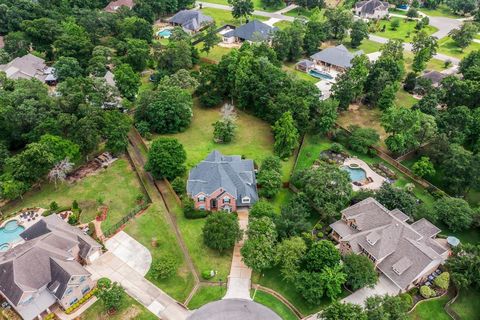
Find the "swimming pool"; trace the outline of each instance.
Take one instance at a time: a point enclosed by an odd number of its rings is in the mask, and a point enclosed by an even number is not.
[[[366,173],[363,169],[359,168],[352,168],[348,166],[342,166],[341,169],[348,172],[351,180],[352,182],[361,181],[366,179]]]
[[[0,251],[4,251],[8,250],[10,243],[14,242],[20,239],[21,239],[20,235],[25,229],[24,227],[19,225],[17,220],[11,220],[6,223],[1,229],[0,227]]]
[[[326,73],[316,70],[310,70],[309,73],[312,76],[316,78],[328,80],[332,80],[333,78],[332,76]]]
[[[158,32],[157,31],[157,35],[163,38],[169,38],[171,36],[172,32],[170,29],[164,29],[162,30]]]

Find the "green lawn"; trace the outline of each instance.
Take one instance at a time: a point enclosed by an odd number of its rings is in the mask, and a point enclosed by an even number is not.
[[[379,51],[381,50],[382,44],[368,39],[364,39],[360,45],[360,46],[356,48],[352,48],[350,42],[350,38],[346,38],[343,42],[343,43],[347,48],[349,51],[354,52],[359,51],[357,50],[362,50],[364,54],[368,54]]]
[[[156,316],[135,300],[127,294],[125,292],[123,302],[121,306],[117,312],[113,315],[109,315],[104,309],[103,303],[99,300],[95,302],[92,306],[82,313],[81,317],[78,319],[87,320],[125,320],[129,319],[142,320],[155,320],[159,318]]]
[[[71,206],[73,200],[77,200],[82,211],[80,219],[82,223],[86,223],[92,220],[96,217],[98,205],[97,200],[99,197],[103,198],[103,203],[109,207],[107,218],[102,224],[102,229],[106,230],[119,221],[127,214],[136,207],[136,196],[141,193],[140,185],[135,174],[126,158],[121,157],[106,169],[102,169],[97,173],[87,177],[73,184],[65,183],[59,184],[57,190],[52,183],[44,183],[40,190],[34,190],[27,192],[22,200],[2,209],[6,214],[15,212],[23,208],[36,206],[40,207],[47,208],[52,201],[56,201],[60,207]]]
[[[320,304],[316,305],[309,303],[294,289],[290,283],[284,281],[278,269],[274,268],[275,269],[268,270],[264,272],[262,277],[258,274],[253,274],[251,282],[261,284],[262,286],[270,288],[281,294],[284,297],[298,309],[304,316],[317,312],[331,303],[331,300],[325,296]],[[339,299],[341,299],[349,294],[347,291],[343,291]]]
[[[449,298],[447,295],[438,299],[422,302],[417,305],[413,312],[409,314],[410,319],[415,320],[424,320],[428,319],[443,320],[451,320],[451,317],[446,313],[444,309],[444,305],[448,302]]]
[[[462,289],[459,296],[455,302],[450,307],[459,315],[462,320],[479,320],[479,310],[478,303],[480,300],[480,290],[470,289]]]
[[[196,100],[193,110],[194,116],[191,125],[185,132],[176,134],[168,135],[178,139],[183,145],[187,153],[187,169],[191,168],[201,161],[212,151],[216,149],[227,155],[242,155],[253,160],[260,165],[263,159],[273,154],[273,148],[274,138],[269,124],[253,116],[237,110],[237,130],[234,140],[228,144],[218,144],[213,141],[213,128],[212,124],[221,117],[219,108],[211,108],[207,109],[199,107]],[[289,176],[293,167],[293,157],[290,157],[288,161],[282,161],[282,175],[284,181],[288,181]]]
[[[292,198],[294,194],[290,189],[286,188],[282,188],[279,192],[274,199],[271,200],[271,202],[278,213],[280,213],[281,209],[284,205],[288,203],[288,201]]]
[[[445,37],[438,41],[439,47],[437,51],[444,54],[461,59],[473,51],[480,50],[480,43],[473,42],[466,48],[462,51],[450,37]]]
[[[153,277],[150,270],[145,277],[175,299],[181,302],[185,300],[192,289],[194,284],[193,277],[184,261],[184,257],[178,244],[172,229],[166,221],[164,208],[157,204],[152,204],[141,216],[133,219],[128,223],[124,231],[130,235],[146,247],[152,255],[152,266],[161,257],[167,255],[174,257],[178,266],[178,270],[175,276],[168,279],[159,280]],[[157,247],[152,247],[152,239],[157,239]]]
[[[262,4],[261,0],[253,0],[254,8],[255,10],[259,10],[263,11],[272,12],[277,11],[285,7],[285,6],[284,2],[283,4],[277,7],[266,7]],[[213,3],[218,4],[225,5],[229,5],[228,1],[226,0],[206,0],[205,2]]]
[[[279,21],[275,23],[274,24],[275,27],[277,27],[282,30],[287,28],[288,27],[292,24],[292,22],[283,20]]]
[[[259,303],[269,308],[279,315],[283,320],[294,320],[298,319],[296,315],[281,301],[272,295],[267,293],[260,290],[252,291],[252,295],[255,294],[254,301]]]
[[[412,41],[414,35],[416,30],[415,29],[416,21],[410,21],[399,18],[392,18],[391,21],[387,21],[383,20],[379,21],[377,25],[378,25],[377,30],[374,34],[385,38],[394,39],[399,39],[408,42]],[[422,29],[428,33],[428,34],[432,34],[438,30],[434,27],[429,25]],[[395,20],[400,21],[400,27],[396,30],[392,30],[391,23]],[[380,32],[385,24],[386,28],[384,32]]]
[[[402,107],[410,108],[417,103],[418,103],[419,100],[414,98],[411,94],[407,92],[402,88],[400,88],[396,94],[395,102],[394,100],[395,105]]]
[[[201,51],[201,48],[203,48],[203,43],[200,43],[198,46],[200,57],[219,62],[223,56],[229,53],[232,49],[223,47],[217,45],[210,49],[208,53]]]
[[[388,13],[395,14],[405,16],[406,16],[407,11],[402,10],[395,8],[391,8],[387,10],[390,12]]]
[[[462,17],[452,12],[452,10],[447,6],[443,4],[441,4],[435,9],[423,8],[425,7],[420,8],[419,11],[429,16],[446,17],[455,19],[460,18]]]
[[[429,62],[428,60],[425,70],[433,70],[441,72],[441,71],[445,70],[445,65],[444,61],[432,58]],[[404,52],[404,56],[405,68],[407,73],[412,71],[412,65],[414,57],[414,54],[406,51]]]
[[[222,299],[226,292],[226,286],[222,285],[222,286],[215,285],[215,286],[206,285],[199,288],[190,301],[187,307],[191,310],[197,309],[206,304],[210,302],[215,301]]]
[[[312,11],[302,7],[298,7],[296,8],[291,10],[283,14],[285,15],[293,17],[302,17],[302,16],[307,18],[311,17],[312,13]],[[323,20],[325,10],[322,10],[321,13],[321,20]]]
[[[238,26],[241,24],[241,20],[233,18],[230,11],[222,10],[223,9],[209,8],[204,8],[200,10],[205,14],[213,18],[214,19],[217,26],[221,26],[227,24]],[[250,19],[255,19],[263,21],[268,20],[266,17],[253,15]],[[243,20],[242,23],[245,23],[245,20]],[[223,0],[219,0],[217,1],[221,1]]]

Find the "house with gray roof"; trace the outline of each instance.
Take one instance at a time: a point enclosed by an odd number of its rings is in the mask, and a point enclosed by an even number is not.
[[[223,41],[227,43],[248,41],[253,42],[269,41],[272,37],[274,32],[278,30],[278,27],[273,27],[255,19],[232,30],[231,30],[223,35]]]
[[[374,262],[377,270],[387,277],[398,289],[398,293],[406,291],[416,285],[420,284],[448,258],[449,249],[444,239],[435,239],[441,230],[424,218],[411,224],[407,223],[410,218],[399,209],[389,210],[372,198],[368,198],[342,211],[342,218],[329,226],[332,228],[332,238],[339,242],[341,254],[353,253],[366,255]]]
[[[365,1],[360,1],[355,4],[354,12],[358,16],[365,19],[382,19],[388,16],[389,3],[385,1],[375,0],[367,0]]]
[[[422,78],[427,79],[431,81],[433,87],[437,87],[440,86],[441,83],[444,78],[448,76],[448,74],[447,74],[433,70],[432,70],[424,73],[421,77]]]
[[[169,23],[175,26],[180,26],[188,33],[194,33],[198,32],[210,24],[214,22],[213,18],[204,14],[198,10],[181,10],[168,20]]]
[[[258,199],[254,164],[253,160],[247,159],[242,159],[239,155],[228,156],[222,155],[219,151],[214,150],[201,162],[196,166],[190,170],[187,185],[187,193],[194,201],[196,210],[206,210],[211,211],[224,210],[230,212],[242,207],[249,207],[255,203]]]
[[[348,68],[352,67],[351,61],[355,56],[363,54],[363,51],[360,50],[353,53],[349,52],[347,48],[343,45],[339,45],[337,46],[324,49],[310,56],[311,60],[317,64],[321,69],[327,69],[325,70],[333,69],[337,71],[342,72]]]
[[[101,255],[101,245],[85,234],[79,229],[70,225],[54,214],[42,219],[19,235],[23,240],[16,245],[4,252],[0,252],[0,293],[24,320],[30,320],[47,314],[52,306],[58,303],[62,308],[66,309],[78,301],[95,286],[95,282],[91,279],[91,274],[82,266],[91,262]]]
[[[27,54],[27,55],[20,57],[14,59],[8,63],[0,66],[0,71],[5,72],[8,78],[16,80],[19,79],[28,79],[35,78],[41,81],[51,85],[55,84],[57,79],[54,74],[54,68],[49,67],[45,64],[45,60],[35,56],[31,54]]]

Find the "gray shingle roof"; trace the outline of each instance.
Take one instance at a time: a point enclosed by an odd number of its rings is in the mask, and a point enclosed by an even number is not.
[[[437,84],[441,82],[444,78],[448,76],[448,75],[442,73],[434,70],[427,72],[420,77],[427,79],[428,79],[432,81],[432,84]]]
[[[260,21],[255,19],[228,32],[223,36],[228,37],[235,37],[239,38],[243,40],[254,41],[262,41],[270,39],[273,34],[279,28],[275,27],[272,27]]]
[[[193,31],[197,31],[204,26],[213,22],[213,18],[210,17],[197,10],[184,10],[180,11],[168,20],[169,22],[180,25],[184,28]]]
[[[255,302],[241,299],[225,299],[206,304],[197,310],[186,319],[189,320],[280,320],[281,318],[271,310],[264,306]]]
[[[36,291],[46,286],[56,291],[52,292],[60,299],[71,275],[90,275],[87,271],[78,263],[69,251],[79,245],[81,255],[84,259],[92,247],[101,248],[99,244],[76,228],[69,225],[56,215],[51,215],[42,219],[31,227],[22,232],[20,236],[26,241],[0,254],[0,290],[13,304],[17,305],[24,291]]]
[[[200,193],[208,195],[221,188],[237,199],[240,199],[246,196],[250,197],[250,204],[255,203],[258,199],[253,161],[247,159],[243,160],[240,156],[225,156],[215,149],[206,158],[190,171],[187,183],[187,193],[194,196]]]
[[[46,72],[48,69],[46,65],[44,60],[31,54],[26,55],[21,57],[17,57],[8,63],[0,66],[0,71],[4,71],[9,79],[28,79],[35,78],[41,81],[45,81],[48,76],[52,77],[53,75]]]
[[[397,209],[390,211],[372,198],[368,198],[342,211],[342,217],[356,224],[358,229],[351,228],[343,219],[329,225],[342,237],[342,241],[348,241],[354,252],[358,253],[364,250],[376,259],[378,263],[377,268],[394,282],[400,289],[405,289],[425,271],[427,267],[433,268],[444,260],[443,255],[448,249],[432,238],[441,230],[425,219],[420,220],[410,225],[406,222],[409,217]]]
[[[339,46],[327,48],[310,56],[311,59],[324,62],[333,65],[340,67],[345,68],[351,67],[351,61],[355,56],[363,54],[361,50],[354,53],[350,53],[347,48],[343,45],[337,45]]]
[[[354,5],[357,10],[360,8],[362,14],[374,14],[375,10],[388,10],[389,4],[390,3],[378,0],[370,0],[366,1],[362,1],[358,2]]]

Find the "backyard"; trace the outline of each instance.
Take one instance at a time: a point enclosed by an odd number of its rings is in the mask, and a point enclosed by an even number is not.
[[[362,50],[364,54],[368,54],[379,51],[381,50],[382,44],[365,38],[357,48],[352,48],[351,45],[350,38],[346,38],[342,43],[346,46],[349,51],[354,52],[361,50]]]
[[[274,12],[279,10],[285,7],[285,4],[283,3],[277,7],[267,7],[263,5],[261,0],[253,0],[254,9],[268,12]],[[213,3],[218,4],[225,5],[229,5],[228,1],[226,0],[206,0],[205,2]]]
[[[238,19],[233,18],[233,17],[230,11],[220,9],[212,8],[204,8],[200,10],[205,14],[213,18],[215,22],[218,27],[228,24],[238,26],[243,23],[246,21],[242,21],[242,22]],[[253,15],[250,19],[255,19],[263,21],[268,19],[268,18],[261,16]],[[218,0],[221,1],[223,0]]]
[[[406,42],[410,42],[413,38],[414,34],[416,31],[415,26],[417,22],[415,21],[407,20],[399,18],[394,18],[389,21],[381,20],[377,22],[376,27],[377,31],[373,34],[386,38],[393,39],[399,39]],[[429,33],[427,34],[432,34],[438,30],[434,27],[429,25],[421,29]],[[393,21],[399,21],[399,27],[394,31],[391,26]],[[381,31],[385,25],[385,31]]]
[[[380,119],[383,112],[378,108],[371,108],[365,105],[361,104],[351,104],[349,110],[341,112],[339,118],[337,119],[337,123],[344,127],[348,127],[350,125],[357,125],[361,127],[373,128],[380,136],[381,141],[380,145],[383,146],[383,142],[387,135],[381,124]]]
[[[164,207],[157,204],[152,204],[142,215],[129,221],[124,231],[133,237],[148,249],[152,256],[152,265],[154,265],[159,258],[163,256],[172,256],[176,262],[178,269],[175,275],[168,279],[156,279],[152,274],[151,270],[147,273],[146,278],[164,291],[178,301],[183,302],[187,297],[192,289],[194,284],[193,277],[185,263],[183,255],[171,228],[166,221],[166,213]],[[156,246],[153,246],[152,242],[156,242]]]
[[[114,315],[109,315],[104,309],[103,303],[99,300],[97,301],[90,307],[81,315],[80,319],[85,320],[126,320],[130,319],[141,320],[155,320],[159,318],[156,316],[135,300],[131,297],[128,294],[124,293],[124,298],[121,306]]]
[[[317,83],[320,80],[302,71],[300,71],[296,69],[295,68],[296,63],[290,62],[284,62],[282,69],[287,72],[299,78],[300,79],[304,80],[313,84]]]
[[[480,43],[474,42],[473,42],[467,47],[463,50],[459,47],[457,45],[454,40],[449,37],[446,37],[439,40],[438,43],[439,46],[437,51],[440,53],[461,59],[473,51],[480,50]]]
[[[51,183],[44,183],[40,189],[33,189],[25,194],[21,200],[1,209],[6,213],[13,213],[23,208],[30,207],[39,207],[48,208],[50,203],[53,201],[57,202],[60,207],[71,207],[73,199],[77,201],[82,212],[80,218],[80,223],[87,223],[96,217],[100,199],[108,207],[108,211],[106,220],[102,222],[102,230],[107,230],[136,207],[136,199],[138,195],[142,193],[138,180],[127,159],[123,157],[116,161],[106,169],[102,169],[96,173],[80,180],[72,184],[68,183],[64,183],[58,184],[57,188]],[[113,189],[113,185],[118,186]]]
[[[208,53],[200,50],[203,48],[203,43],[199,43],[198,46],[199,53],[201,58],[205,58],[213,61],[214,62],[219,62],[223,56],[229,53],[232,49],[223,47],[217,45],[210,49]]]
[[[426,319],[445,320],[451,320],[451,317],[445,312],[444,307],[450,298],[447,296],[445,296],[440,298],[422,302],[417,305],[416,307],[409,315],[411,320],[422,320]]]
[[[213,128],[212,124],[221,118],[220,108],[201,108],[196,99],[193,110],[194,115],[190,127],[182,133],[167,135],[178,139],[183,145],[187,153],[187,160],[186,164],[188,169],[194,166],[204,159],[214,148],[227,155],[241,155],[247,158],[255,160],[256,164],[260,165],[262,160],[273,154],[273,146],[274,140],[270,125],[254,116],[248,114],[237,109],[237,130],[234,140],[228,144],[218,144],[213,141]],[[288,181],[290,173],[293,167],[293,156],[287,161],[282,161],[282,171],[283,181]]]

